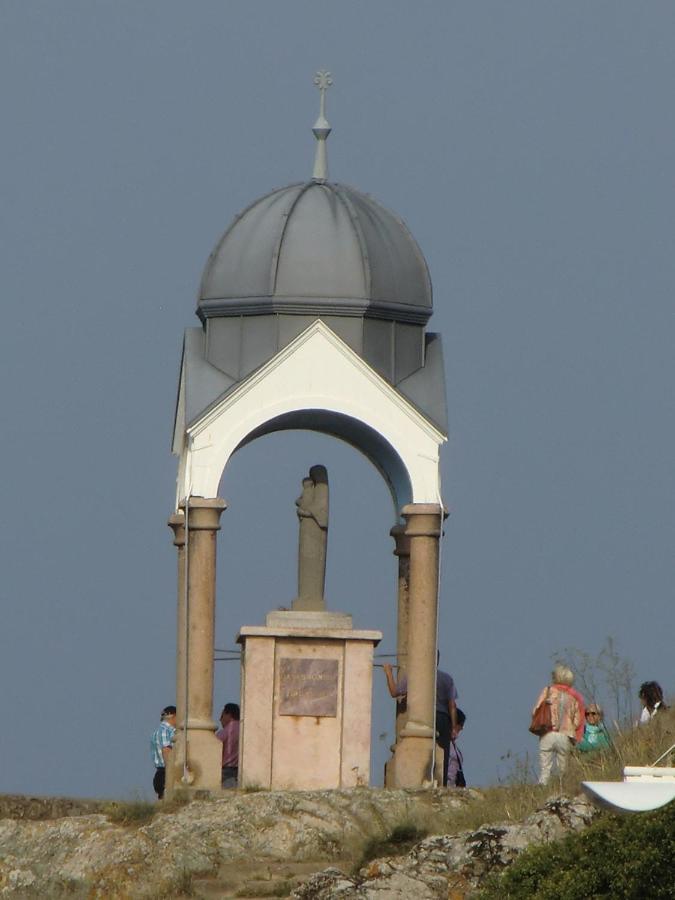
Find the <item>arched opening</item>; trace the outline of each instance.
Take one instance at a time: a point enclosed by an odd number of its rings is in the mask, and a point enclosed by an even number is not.
[[[437,607],[438,545],[442,515],[437,454],[445,436],[319,320],[238,388],[223,396],[188,427],[182,446],[177,495],[179,505],[194,509],[195,526],[187,526],[189,583],[186,608],[198,610],[200,618],[184,622],[189,692],[185,746],[203,747],[204,783],[214,783],[216,747],[208,733],[213,681],[211,666],[198,667],[213,639],[213,615],[216,584],[225,610],[238,591],[247,615],[216,636],[215,646],[233,650],[231,636],[239,634],[245,649],[243,750],[240,755],[242,784],[285,787],[354,786],[368,781],[368,749],[370,745],[372,650],[381,638],[382,611],[398,609],[399,632],[396,651],[408,663],[407,715],[396,722],[396,750],[386,783],[396,786],[419,786],[429,775],[433,761],[435,654]],[[388,490],[395,510],[357,538],[341,565],[343,578],[358,573],[355,586],[331,588],[335,549],[335,475],[332,450],[347,445],[358,450],[353,459],[371,463],[383,477],[371,481]],[[303,523],[303,582],[311,570],[315,594],[304,593],[295,605],[298,525],[294,505],[310,467],[319,462],[332,471],[332,533],[329,537],[327,613],[323,612],[321,589],[325,537],[311,530],[326,527],[305,508]],[[257,466],[247,466],[239,482],[228,485],[241,450],[255,452],[258,442],[293,440],[299,430],[324,443],[326,449],[305,459],[294,449],[283,523],[275,529],[271,520],[273,484],[280,484],[280,455],[268,449]],[[346,532],[352,539],[378,504],[366,501],[366,511],[356,509],[369,476],[351,476],[344,494],[349,497]],[[231,508],[221,519],[221,551],[242,541],[216,577],[215,535],[225,499]],[[396,529],[398,576],[388,532],[403,516],[406,530]],[[375,621],[362,621],[372,610],[374,596],[386,597]],[[392,564],[382,566],[382,556],[372,553],[377,533]],[[393,627],[382,650],[394,653]],[[313,700],[328,701],[320,715],[313,713]],[[233,514],[238,505],[250,518],[248,524]],[[374,780],[380,781],[381,761],[373,762]],[[373,583],[378,573],[386,574],[387,586]],[[306,535],[318,538],[309,554]],[[233,577],[234,568],[246,560],[239,577]],[[270,581],[266,586],[256,582],[263,572]],[[300,698],[299,706],[285,702],[289,696]],[[387,726],[377,733],[387,745]],[[354,561],[367,556],[362,572]],[[286,540],[281,559],[273,555]],[[231,698],[220,695],[216,707]]]
[[[398,519],[401,508],[412,500],[411,482],[406,467],[397,452],[385,438],[366,423],[356,418],[332,410],[322,409],[298,409],[273,418],[251,432],[241,441],[235,452],[258,438],[275,432],[293,430],[311,431],[331,436],[349,444],[363,454],[375,467],[384,479],[391,493],[395,512],[395,518]]]
[[[240,626],[263,624],[268,611],[291,604],[297,585],[298,524],[294,503],[300,492],[301,480],[313,463],[324,463],[328,468],[331,491],[331,513],[327,565],[326,600],[328,609],[353,614],[355,628],[380,629],[384,637],[376,653],[396,652],[397,603],[397,564],[389,531],[394,522],[385,481],[377,477],[365,454],[355,453],[353,448],[325,433],[280,429],[275,434],[259,435],[243,444],[240,452],[231,457],[220,484],[219,493],[229,504],[222,516],[218,542],[218,561],[215,646],[226,649],[238,649],[233,640]],[[381,785],[389,748],[394,739],[395,711],[380,667],[373,672],[373,707],[371,737],[371,783]],[[216,663],[214,683],[214,710],[216,717],[225,702],[239,699],[240,671],[235,659]],[[384,659],[378,656],[375,661],[379,667]],[[252,482],[250,471],[257,472]]]

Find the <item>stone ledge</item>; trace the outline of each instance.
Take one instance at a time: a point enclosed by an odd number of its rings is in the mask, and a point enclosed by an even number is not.
[[[346,629],[353,630],[353,620],[350,614],[323,610],[319,611],[309,610],[278,610],[269,612],[266,617],[266,627],[275,628],[303,628]]]
[[[374,630],[361,630],[330,628],[316,628],[306,627],[302,628],[255,626],[242,626],[236,638],[237,643],[243,643],[245,638],[254,637],[281,638],[300,638],[349,641],[370,641],[377,645],[382,638],[382,633]]]

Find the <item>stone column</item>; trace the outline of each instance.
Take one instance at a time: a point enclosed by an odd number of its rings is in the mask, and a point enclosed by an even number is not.
[[[185,529],[184,514],[181,510],[170,517],[168,523],[174,534],[173,544],[177,549],[177,615],[176,680],[177,736],[171,765],[167,769],[167,778],[166,789],[170,791],[179,781],[182,774],[184,758],[185,697],[186,619],[185,592]]]
[[[177,622],[176,677],[176,690],[175,701],[177,709],[177,723],[179,728],[184,726],[185,710],[185,663],[186,641],[185,573],[185,521],[183,511],[179,511],[170,517],[168,525],[174,532],[173,544],[177,549]]]
[[[212,713],[216,579],[216,533],[220,528],[219,519],[227,504],[221,499],[207,499],[192,497],[189,501],[185,525],[187,557],[185,563],[187,567],[187,651],[185,661],[187,672],[187,708],[183,710],[185,725],[186,754],[191,786],[200,789],[220,789],[222,746],[215,736],[216,725]]]
[[[394,555],[398,558],[397,611],[397,663],[398,667],[397,676],[399,681],[407,672],[409,613],[409,583],[410,561],[410,540],[405,531],[405,526],[398,524],[391,529],[390,534],[394,539],[395,543]],[[405,701],[396,705],[396,741],[407,719],[407,705]]]
[[[402,514],[406,521],[405,533],[410,543],[409,600],[409,615],[407,671],[408,690],[407,699],[407,719],[401,733],[388,769],[388,782],[391,787],[419,787],[431,781],[431,767],[433,752],[435,725],[436,638],[438,607],[439,541],[442,531],[443,509],[437,504],[409,504],[403,508]]]

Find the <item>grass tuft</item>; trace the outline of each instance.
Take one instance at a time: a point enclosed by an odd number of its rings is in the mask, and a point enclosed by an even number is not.
[[[191,803],[195,797],[188,791],[178,789],[174,791],[169,799],[164,799],[157,807],[156,812],[161,813],[173,813],[177,812],[185,806]]]
[[[183,868],[175,883],[175,887],[177,892],[177,896],[191,897],[195,895],[194,880],[193,874],[185,868]]]
[[[258,882],[242,888],[238,890],[235,896],[239,898],[253,897],[258,898],[268,897],[272,898],[277,897],[289,897],[294,886],[290,880],[286,880],[268,885],[262,885]]]
[[[123,825],[134,825],[139,826],[147,823],[153,818],[157,811],[157,807],[155,803],[142,800],[133,800],[129,801],[112,801],[103,807],[103,812],[112,823]]]
[[[370,838],[362,847],[360,855],[352,870],[356,872],[375,858],[389,856],[398,856],[406,854],[418,843],[430,834],[430,830],[412,821],[404,821],[394,826],[383,836]]]

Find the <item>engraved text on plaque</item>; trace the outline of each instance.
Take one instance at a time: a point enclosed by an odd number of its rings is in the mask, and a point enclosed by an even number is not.
[[[280,658],[280,686],[279,715],[287,715],[325,717],[337,717],[338,683],[338,660],[307,658]]]

